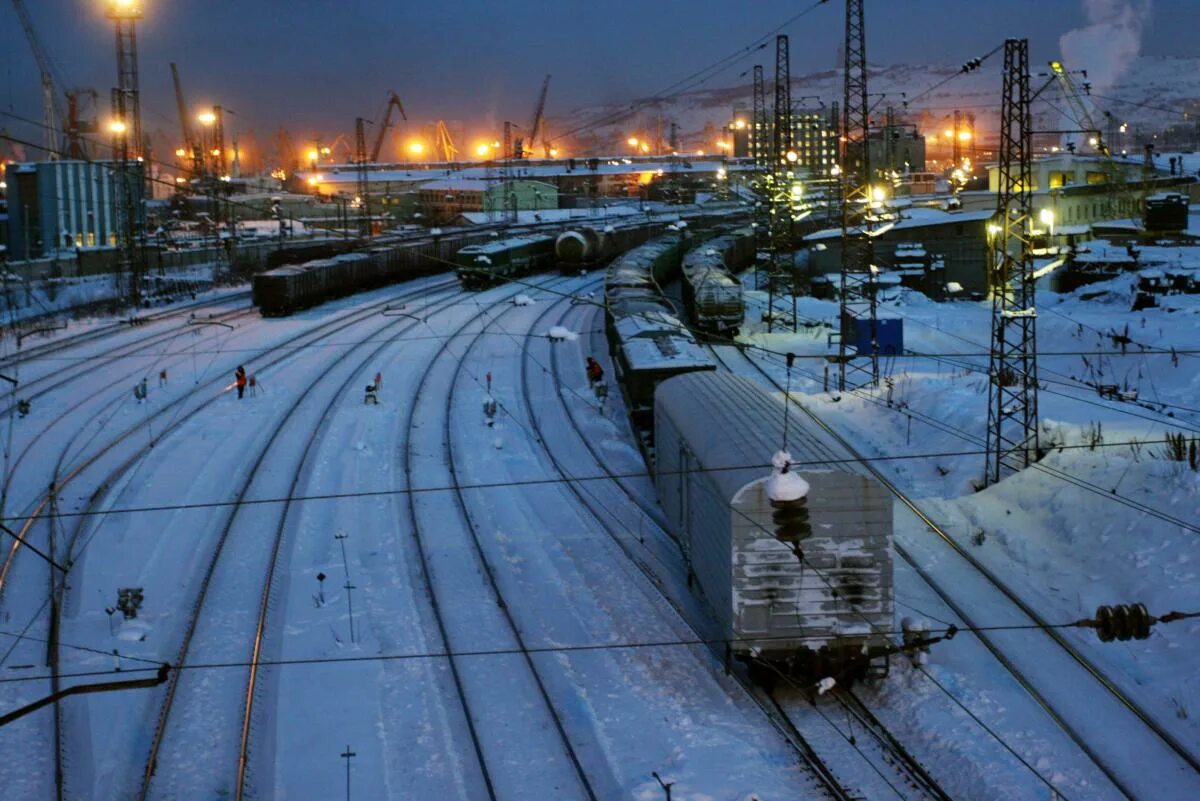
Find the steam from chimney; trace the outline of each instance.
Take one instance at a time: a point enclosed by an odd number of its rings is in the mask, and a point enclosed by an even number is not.
[[[1114,85],[1139,54],[1144,26],[1151,14],[1152,0],[1083,0],[1082,4],[1089,23],[1086,27],[1074,29],[1059,37],[1062,60],[1067,69],[1085,69],[1094,92],[1102,94]]]

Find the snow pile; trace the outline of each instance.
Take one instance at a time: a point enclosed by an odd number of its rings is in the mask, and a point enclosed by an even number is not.
[[[533,299],[526,295],[522,294],[513,299],[513,304],[517,306],[529,306],[534,304]]]
[[[807,496],[811,485],[796,473],[790,471],[792,459],[791,454],[785,451],[779,451],[773,456],[772,461],[775,469],[768,480],[766,489],[769,499],[773,502],[791,502],[799,500]]]
[[[549,331],[547,335],[551,341],[576,341],[579,333],[573,332],[562,326],[554,326]]]
[[[487,265],[491,265],[492,263],[491,259],[487,256],[481,254],[476,257],[475,262],[480,263]]]
[[[831,677],[824,677],[816,684],[817,694],[820,695],[824,695],[835,687],[836,683],[835,679]]]

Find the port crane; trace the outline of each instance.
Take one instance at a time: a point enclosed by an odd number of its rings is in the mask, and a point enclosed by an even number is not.
[[[59,116],[56,100],[55,86],[49,58],[37,35],[23,0],[12,0],[19,20],[31,47],[40,73],[43,98],[43,124],[45,139],[45,148],[48,160],[59,160],[60,137]]]
[[[404,121],[408,121],[402,102],[395,91],[391,91],[388,98],[387,105],[379,130],[371,151],[370,159],[372,163],[378,163],[387,132],[392,127],[393,111],[398,111]]]

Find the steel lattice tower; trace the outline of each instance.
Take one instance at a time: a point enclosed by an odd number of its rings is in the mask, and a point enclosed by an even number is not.
[[[1031,105],[1028,40],[1006,40],[998,174],[999,178],[997,212],[989,228],[991,235],[992,348],[990,353],[987,458],[985,484],[997,483],[1006,473],[1024,468],[1037,459],[1038,449],[1035,282],[1031,243]]]
[[[751,134],[749,138],[759,190],[757,194],[761,197],[764,195],[765,171],[768,164],[767,152],[765,147],[768,128],[768,121],[765,92],[764,70],[762,65],[755,65],[753,69],[753,112],[751,122]],[[767,244],[769,232],[769,216],[767,203],[758,200],[754,209],[756,240],[756,249],[763,250]]]
[[[839,366],[839,389],[844,390],[877,383],[879,375],[878,358],[878,327],[876,315],[876,286],[873,242],[870,234],[872,193],[869,151],[869,116],[863,0],[847,0],[844,51],[844,82],[840,168],[841,182],[842,249]]]
[[[764,70],[762,65],[755,65],[753,69],[753,103],[752,134],[752,155],[756,168],[763,169],[767,164],[767,155],[765,144],[768,128],[768,118],[765,94]]]
[[[372,234],[372,227],[369,197],[369,177],[368,166],[369,158],[366,145],[365,128],[366,121],[360,117],[356,119],[356,147],[355,154],[357,169],[357,193],[359,202],[360,220],[360,234],[365,238],[370,238]]]
[[[792,245],[791,241],[792,207],[791,187],[793,166],[797,156],[792,147],[793,141],[790,82],[789,43],[787,35],[778,35],[776,41],[776,64],[772,138],[770,157],[769,227],[772,256],[771,274],[769,280],[769,304],[768,333],[773,327],[775,294],[781,276],[785,274],[790,277],[792,272]]]

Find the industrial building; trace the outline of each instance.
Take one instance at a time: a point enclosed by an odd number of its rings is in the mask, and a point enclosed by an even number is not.
[[[39,258],[61,252],[115,246],[118,241],[124,198],[120,162],[63,160],[47,162],[20,162],[7,165],[5,176],[9,206],[7,243],[9,257],[15,259]],[[137,217],[137,230],[143,229],[145,220],[143,164],[129,161],[126,174],[131,212]]]
[[[1141,163],[1066,153],[1060,153],[1031,162],[1031,200],[1034,217],[1040,221],[1050,220],[1057,234],[1083,236],[1089,234],[1090,226],[1098,222],[1141,217],[1141,193],[1176,192],[1188,195],[1193,202],[1200,201],[1200,186],[1194,176],[1170,175],[1157,171],[1152,177],[1144,177]],[[994,209],[999,178],[997,165],[989,165],[989,192],[964,192],[959,195],[964,210]]]
[[[799,108],[792,107],[792,145],[798,157],[796,163],[814,177],[828,177],[837,162],[837,137],[838,123],[830,111]],[[773,115],[769,110],[765,126],[755,123],[750,112],[743,107],[734,107],[734,122],[730,129],[732,140],[732,152],[735,157],[769,161],[773,134]]]
[[[418,192],[419,204],[429,221],[435,224],[443,224],[453,220],[465,212],[536,211],[559,208],[559,195],[557,187],[547,182],[524,180],[514,180],[502,182],[468,178],[451,178],[432,181],[420,185]]]
[[[915,264],[923,264],[928,271],[926,276],[910,276],[906,283],[937,297],[945,285],[956,284],[968,295],[985,293],[988,288],[988,265],[987,224],[995,211],[950,212],[925,208],[911,208],[901,212],[900,219],[874,237],[876,263],[882,268],[911,270]],[[808,235],[803,241],[809,248],[809,273],[812,278],[838,272],[841,267],[841,229],[827,229]]]
[[[693,202],[699,194],[711,194],[724,187],[736,195],[749,179],[754,166],[728,159],[690,157],[603,158],[599,159],[524,160],[506,165],[490,164],[371,165],[366,181],[371,206],[391,211],[394,218],[403,219],[415,211],[441,222],[464,213],[505,209],[502,190],[489,188],[506,184],[516,187],[517,210],[535,210],[551,208],[592,208],[609,198]],[[358,171],[353,165],[331,165],[319,172],[299,172],[294,179],[321,198],[354,198],[358,190]]]

